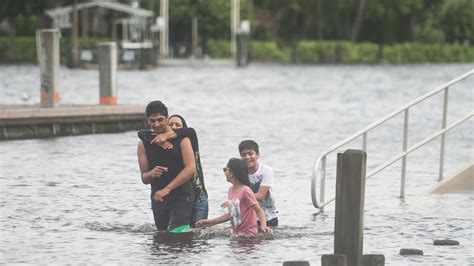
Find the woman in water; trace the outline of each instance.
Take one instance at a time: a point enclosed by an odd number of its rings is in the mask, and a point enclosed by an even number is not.
[[[228,191],[228,204],[229,212],[221,216],[211,219],[200,220],[196,222],[196,227],[208,227],[216,224],[223,223],[230,220],[232,227],[232,234],[239,236],[258,236],[257,216],[261,222],[262,220],[260,227],[263,232],[272,234],[273,233],[271,228],[267,227],[266,222],[265,213],[258,203],[253,192],[250,187],[250,183],[248,177],[248,171],[246,163],[240,159],[235,158],[231,158],[223,169],[226,179],[226,181],[232,184]]]

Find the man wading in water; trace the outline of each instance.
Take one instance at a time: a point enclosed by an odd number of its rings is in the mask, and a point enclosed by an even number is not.
[[[159,145],[151,144],[154,134],[166,133],[172,130],[168,125],[168,111],[166,106],[160,101],[151,101],[146,108],[147,122],[153,131],[146,135],[140,135],[140,141],[137,148],[137,153],[142,183],[151,185],[151,204],[153,212],[155,224],[158,230],[166,230],[176,233],[181,232],[189,228],[189,224],[192,211],[193,197],[193,188],[191,179],[196,170],[195,160],[190,138],[177,138],[170,141],[172,145],[172,149],[166,149]]]

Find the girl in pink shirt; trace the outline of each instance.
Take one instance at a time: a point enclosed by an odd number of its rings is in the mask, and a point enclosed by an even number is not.
[[[258,203],[253,192],[250,188],[250,183],[248,177],[248,169],[246,163],[240,159],[235,158],[231,158],[223,170],[225,174],[227,182],[233,183],[229,189],[228,194],[228,204],[229,212],[221,216],[211,219],[200,220],[196,222],[196,227],[206,227],[225,222],[230,220],[232,225],[232,233],[236,235],[247,236],[257,236],[258,232],[257,221],[257,215],[261,222],[261,231],[272,234],[271,228],[267,227],[265,215],[263,210]]]

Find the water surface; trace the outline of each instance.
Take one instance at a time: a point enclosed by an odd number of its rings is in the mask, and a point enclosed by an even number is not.
[[[310,204],[310,175],[315,158],[325,149],[402,105],[473,68],[472,64],[382,66],[378,65],[351,65],[297,66],[254,64],[242,69],[223,64],[211,65],[164,67],[149,71],[118,71],[118,98],[120,104],[144,104],[158,98],[168,105],[170,112],[182,114],[198,132],[204,172],[210,200],[210,217],[223,214],[219,206],[226,196],[228,186],[221,170],[229,158],[238,156],[237,145],[242,139],[255,139],[261,146],[261,161],[273,167],[277,205],[280,211],[280,225],[273,240],[242,241],[229,238],[224,224],[211,230],[197,231],[194,239],[174,241],[154,232],[152,212],[149,208],[149,188],[141,183],[136,156],[137,137],[135,132],[0,142],[0,263],[92,263],[149,264],[153,263],[266,264],[279,264],[287,260],[307,260],[317,266],[321,255],[333,252],[334,206],[330,205],[322,215]],[[407,167],[406,200],[400,201],[400,164],[395,164],[367,182],[364,229],[364,254],[381,253],[385,255],[387,265],[425,264],[473,264],[473,195],[430,195],[425,193],[436,183],[439,157],[439,140],[410,155]],[[0,66],[0,105],[37,104],[39,97],[39,69],[35,66]],[[60,68],[62,104],[98,104],[99,83],[97,70],[72,70]],[[369,135],[368,156],[368,170],[401,151],[402,126],[402,116],[385,124]],[[447,137],[445,170],[447,176],[473,160],[473,120],[449,132]],[[442,95],[437,96],[410,111],[409,146],[441,127]],[[453,122],[468,112],[472,112],[473,78],[451,89],[448,122]],[[335,155],[328,159],[328,198],[333,194]],[[424,250],[425,256],[404,257],[397,254],[401,248],[418,248]],[[460,241],[460,246],[432,246],[433,240],[446,238]],[[342,148],[360,148],[361,140]],[[23,92],[32,96],[27,102],[20,99]]]

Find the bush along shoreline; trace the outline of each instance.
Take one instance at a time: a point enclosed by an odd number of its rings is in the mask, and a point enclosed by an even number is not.
[[[0,63],[37,63],[37,56],[36,37],[16,37],[13,45],[9,37],[0,37]],[[99,42],[105,42],[110,41],[110,39],[104,38],[81,38],[79,41],[79,45],[80,49],[85,49],[95,51]],[[65,63],[67,61],[68,51],[68,42],[66,38],[60,38],[60,57],[61,63]]]
[[[327,64],[341,63],[345,64],[354,63],[374,63],[397,64],[422,63],[470,63],[474,62],[474,46],[470,45],[468,46],[452,44],[438,43],[431,44],[419,43],[401,43],[386,45],[380,45],[368,42],[355,43],[346,41],[305,41],[298,42],[295,48],[286,46],[279,47],[276,42],[250,41],[250,54],[251,60],[261,62],[292,63],[315,64]],[[211,40],[207,42],[206,51],[210,57],[226,58],[230,58],[230,42],[221,40]]]
[[[259,62],[313,64],[332,64],[339,63],[343,64],[362,63],[404,64],[421,63],[474,63],[474,46],[453,44],[439,43],[428,44],[424,43],[399,43],[383,45],[367,42],[356,43],[345,41],[320,41],[304,40],[296,43],[293,47],[287,46],[280,46],[274,41],[250,41],[250,57],[252,61]],[[13,45],[8,37],[0,37],[0,63],[37,63],[35,37],[16,37]],[[231,58],[230,42],[226,40],[212,40],[207,40],[204,48],[205,54],[212,58]],[[102,38],[81,38],[79,42],[80,49],[87,49],[95,51],[97,43],[110,40]],[[67,57],[67,38],[62,38],[60,44],[61,62],[65,62]]]

